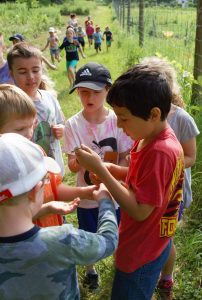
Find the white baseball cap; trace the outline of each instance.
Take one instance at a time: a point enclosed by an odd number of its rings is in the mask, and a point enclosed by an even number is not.
[[[52,27],[50,27],[49,30],[49,32],[55,32],[55,29]]]
[[[15,196],[20,195],[29,191],[49,172],[54,173],[60,173],[60,168],[56,161],[49,157],[44,156],[43,150],[36,144],[30,141],[26,138],[18,134],[14,133],[6,133],[0,136],[0,202],[6,200]]]

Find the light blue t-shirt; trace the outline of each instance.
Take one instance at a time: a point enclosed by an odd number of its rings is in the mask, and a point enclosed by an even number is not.
[[[93,35],[94,41],[97,45],[98,44],[100,43],[101,45],[102,41],[102,34],[100,32],[96,33],[96,31]]]
[[[114,205],[111,200],[103,199],[100,203],[97,234],[75,228],[70,224],[54,227],[40,228],[36,226],[27,232],[16,236],[8,237],[0,237],[0,273],[1,277],[0,284],[0,300],[79,300],[80,298],[76,269],[76,265],[90,265],[112,254],[116,249],[118,242],[118,230]]]
[[[200,133],[196,124],[193,118],[183,109],[179,107],[171,105],[174,109],[172,113],[172,109],[167,119],[169,124],[173,130],[176,136],[180,143],[184,143],[192,138],[197,136]],[[183,194],[183,205],[186,209],[191,203],[192,199],[191,178],[191,167],[185,169],[184,179]]]

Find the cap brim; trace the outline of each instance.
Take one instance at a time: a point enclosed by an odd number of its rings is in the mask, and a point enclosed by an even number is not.
[[[21,41],[23,40],[17,37],[10,37],[9,39],[10,41],[17,40]]]
[[[70,90],[69,94],[71,94],[76,88],[81,87],[90,88],[88,89],[96,90],[98,91],[103,89],[107,84],[108,83],[92,82],[84,81],[82,82],[81,82],[73,86],[74,87]]]
[[[45,166],[47,171],[47,172],[59,174],[61,171],[61,169],[59,165],[53,158],[49,157],[44,157]]]

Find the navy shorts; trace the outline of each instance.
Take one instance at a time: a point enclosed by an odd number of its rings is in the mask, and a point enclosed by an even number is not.
[[[111,300],[151,300],[154,291],[161,271],[167,260],[169,255],[172,243],[171,239],[170,241],[159,257],[153,261],[149,263],[144,265],[138,269],[133,272],[129,273],[123,272],[117,269],[116,268],[115,275],[112,290]]]
[[[93,233],[97,232],[98,216],[99,211],[98,208],[87,209],[78,207],[77,210],[77,216],[79,225],[79,229],[82,229],[89,232],[93,232]],[[116,208],[117,221],[119,225],[120,219],[120,208],[119,208],[117,210]]]

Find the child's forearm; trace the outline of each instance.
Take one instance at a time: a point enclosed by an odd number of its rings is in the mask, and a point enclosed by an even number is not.
[[[139,221],[143,221],[144,220],[150,215],[154,208],[153,206],[143,204],[139,204],[133,191],[129,188],[124,187],[121,183],[116,180],[105,167],[101,167],[97,174],[101,180],[106,186],[109,191],[120,206],[132,217]]]
[[[97,187],[93,185],[94,186],[78,187],[72,187],[62,183],[58,186],[57,193],[58,191],[58,200],[61,201],[69,202],[78,197],[82,199],[92,199],[93,197],[93,191],[97,189]]]
[[[50,202],[42,204],[41,208],[38,212],[33,218],[33,221],[39,218],[49,214],[51,213],[49,205],[50,205]]]
[[[110,163],[108,168],[108,165],[107,167],[109,171],[112,175],[114,177],[118,180],[126,181],[125,180],[127,174],[128,168],[129,167],[121,166]]]

